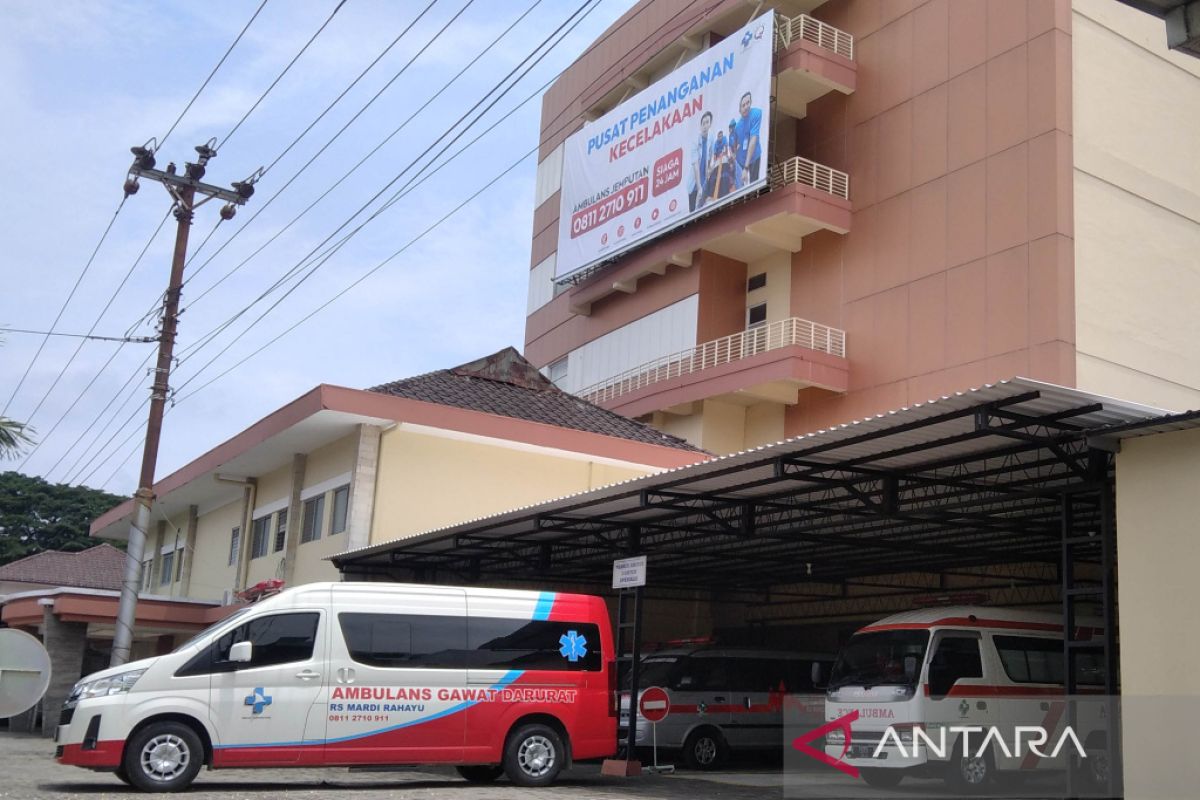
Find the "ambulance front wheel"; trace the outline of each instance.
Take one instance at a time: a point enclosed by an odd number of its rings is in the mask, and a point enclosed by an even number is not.
[[[521,786],[538,787],[552,784],[565,764],[566,750],[560,734],[553,728],[544,724],[533,723],[520,726],[510,736],[506,744],[504,753],[503,770],[511,782]]]
[[[965,749],[961,741],[946,767],[944,779],[948,787],[962,796],[983,793],[996,778],[996,768],[990,750],[972,753]]]
[[[182,790],[191,784],[198,773],[204,759],[204,749],[199,737],[191,727],[178,722],[155,722],[138,731],[127,741],[121,768],[131,784],[144,792],[173,792]]]

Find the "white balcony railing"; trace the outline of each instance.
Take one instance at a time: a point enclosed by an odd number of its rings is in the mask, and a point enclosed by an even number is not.
[[[798,156],[796,156],[771,165],[769,171],[769,179],[772,190],[788,184],[799,183],[830,193],[847,200],[849,199],[849,177],[846,173]]]
[[[797,346],[845,358],[845,331],[798,318],[789,318],[742,331],[635,367],[584,389],[576,394],[589,401],[600,404],[656,383],[736,361],[769,351],[789,346]]]
[[[791,18],[779,17],[776,22],[776,40],[778,48],[787,49],[796,39],[804,39],[853,61],[854,55],[854,40],[852,35],[804,13]]]

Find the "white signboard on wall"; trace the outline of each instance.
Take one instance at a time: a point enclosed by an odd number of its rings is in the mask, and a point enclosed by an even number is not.
[[[774,30],[774,11],[759,17],[571,136],[565,144],[555,279],[562,278],[607,259],[766,184],[768,167],[769,107]]]

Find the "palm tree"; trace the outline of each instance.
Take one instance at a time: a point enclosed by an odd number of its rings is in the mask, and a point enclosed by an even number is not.
[[[32,443],[31,435],[32,430],[24,423],[9,419],[4,417],[0,417],[0,459],[12,458],[19,454],[23,446]]]

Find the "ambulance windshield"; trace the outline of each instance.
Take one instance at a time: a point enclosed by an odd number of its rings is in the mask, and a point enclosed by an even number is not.
[[[831,690],[850,685],[868,688],[881,685],[915,688],[929,640],[929,632],[925,630],[894,630],[856,634],[842,650],[833,668],[828,688]]]

